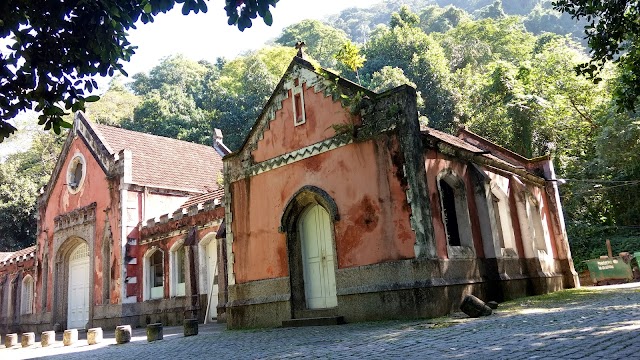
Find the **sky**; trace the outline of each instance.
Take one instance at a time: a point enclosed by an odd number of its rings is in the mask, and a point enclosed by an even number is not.
[[[180,3],[168,14],[159,14],[153,23],[137,24],[137,29],[130,30],[128,39],[132,44],[138,47],[130,62],[123,63],[125,71],[131,76],[139,72],[147,72],[159,63],[162,58],[180,53],[195,61],[204,60],[214,61],[219,57],[233,58],[242,53],[260,48],[267,42],[276,38],[285,27],[306,19],[322,20],[345,9],[355,7],[370,7],[382,0],[325,0],[321,1],[303,0],[281,0],[271,10],[273,17],[273,26],[266,26],[261,18],[255,19],[252,27],[241,32],[235,27],[228,25],[223,0],[211,0],[207,2],[209,9],[207,13],[190,14],[186,16],[182,15]],[[27,112],[18,116],[14,121],[19,131],[0,144],[0,163],[8,154],[25,149],[30,145],[32,133],[41,129],[37,124],[37,113]],[[103,78],[98,81],[99,88],[97,94],[103,93],[108,87],[109,78]]]
[[[235,27],[227,25],[226,13],[223,8],[224,0],[212,0],[207,2],[210,10],[206,13],[192,14],[183,16],[179,5],[167,14],[159,14],[154,23],[144,24],[129,32],[129,42],[139,47],[130,62],[125,64],[124,68],[131,75],[140,72],[147,72],[156,65],[164,57],[175,54],[182,54],[194,60],[206,60],[213,61],[219,57],[233,58],[246,51],[260,48],[267,42],[276,38],[285,27],[306,19],[316,19],[321,20],[346,8],[359,7],[368,7],[381,1],[363,0],[326,0],[322,1],[300,0],[280,0],[272,10],[273,23],[270,28],[259,18],[255,19],[252,27],[241,32]]]

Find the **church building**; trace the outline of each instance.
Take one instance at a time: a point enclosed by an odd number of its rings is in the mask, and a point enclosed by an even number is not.
[[[0,333],[98,327],[110,328],[124,324],[143,326],[150,323],[181,324],[183,319],[196,317],[201,321],[226,321],[229,328],[287,326],[322,321],[330,323],[441,316],[457,310],[466,293],[483,299],[500,301],[579,286],[568,243],[555,173],[550,156],[527,159],[461,127],[455,136],[422,125],[418,119],[415,88],[405,85],[377,94],[309,63],[301,52],[292,61],[240,148],[232,154],[222,142],[222,134],[216,129],[211,147],[92,123],[78,112],[49,182],[38,198],[38,229],[36,246],[0,256]]]

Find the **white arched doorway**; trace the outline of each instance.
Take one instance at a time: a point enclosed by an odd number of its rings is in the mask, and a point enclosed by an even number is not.
[[[218,265],[218,254],[217,241],[215,238],[215,234],[210,234],[204,238],[200,243],[200,273],[204,273],[207,275],[201,277],[201,282],[200,287],[202,292],[207,294],[207,322],[217,318],[217,312],[219,288],[218,281],[219,276]]]
[[[69,257],[69,262],[68,301],[68,311],[67,328],[71,329],[76,328],[84,328],[89,320],[89,311],[90,269],[89,246],[85,243],[81,243],[73,250]]]
[[[306,305],[308,309],[320,309],[336,307],[337,303],[335,272],[335,259],[333,247],[330,218],[328,213],[321,205],[310,205],[303,213],[299,222],[299,233],[301,241],[304,285]]]

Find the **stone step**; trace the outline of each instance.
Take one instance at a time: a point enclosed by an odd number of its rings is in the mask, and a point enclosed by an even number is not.
[[[343,316],[335,316],[331,317],[321,317],[307,318],[284,320],[282,323],[282,327],[292,327],[315,326],[324,326],[339,325],[346,324]]]

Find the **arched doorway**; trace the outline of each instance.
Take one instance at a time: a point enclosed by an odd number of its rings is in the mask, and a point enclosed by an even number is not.
[[[217,316],[218,294],[219,293],[218,280],[218,273],[217,268],[218,266],[217,243],[214,239],[207,244],[206,249],[207,279],[209,279],[208,294],[208,320],[214,320]]]
[[[215,234],[206,235],[199,244],[200,264],[200,272],[204,274],[200,278],[201,282],[200,283],[201,294],[206,294],[206,305],[203,306],[206,310],[207,321],[211,321],[217,319],[217,309],[219,301],[219,296],[218,243],[215,237]]]
[[[69,265],[68,290],[67,297],[68,301],[67,316],[67,328],[84,328],[89,320],[89,311],[90,269],[89,246],[84,242],[76,246],[69,256]]]
[[[328,213],[322,206],[315,204],[307,207],[300,217],[298,229],[301,242],[305,298],[308,309],[322,309],[336,307],[337,303],[335,272],[335,258],[333,248],[330,217]]]

